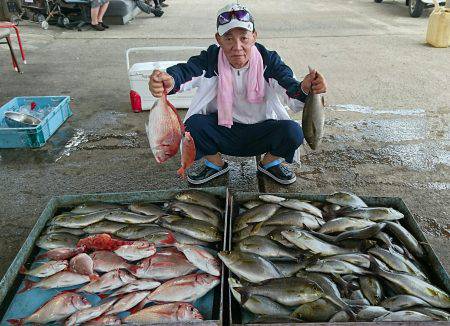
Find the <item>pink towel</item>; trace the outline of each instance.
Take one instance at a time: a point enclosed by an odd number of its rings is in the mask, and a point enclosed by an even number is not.
[[[218,111],[218,124],[230,128],[233,124],[233,100],[234,96],[233,87],[233,77],[232,68],[225,55],[222,48],[219,49],[218,70],[219,75],[217,99]],[[251,50],[251,55],[249,61],[249,66],[247,74],[247,81],[246,85],[247,89],[247,100],[249,103],[256,104],[264,102],[265,86],[263,61],[261,55],[254,45]]]

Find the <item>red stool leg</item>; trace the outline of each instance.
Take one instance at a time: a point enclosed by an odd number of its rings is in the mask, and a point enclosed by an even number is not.
[[[23,49],[22,44],[18,27],[15,25],[13,25],[13,27],[15,30],[18,41],[19,46],[22,58],[22,59],[25,65],[27,63],[26,61],[25,54]]]
[[[21,73],[19,66],[12,47],[11,42],[10,36],[7,36],[6,39],[7,39],[7,43],[9,47],[11,55],[13,65],[14,69],[15,70],[20,73]]]

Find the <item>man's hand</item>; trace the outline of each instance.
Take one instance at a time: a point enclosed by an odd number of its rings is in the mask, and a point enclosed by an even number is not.
[[[155,69],[149,78],[149,89],[151,93],[154,97],[159,98],[163,96],[164,90],[168,91],[172,89],[174,85],[174,81],[172,77],[168,74],[165,72],[160,71]]]
[[[307,95],[310,91],[312,85],[312,90],[314,94],[316,94],[325,93],[327,89],[326,81],[324,77],[317,71],[313,69],[310,69],[310,73],[304,77],[304,78],[301,84],[302,91]]]

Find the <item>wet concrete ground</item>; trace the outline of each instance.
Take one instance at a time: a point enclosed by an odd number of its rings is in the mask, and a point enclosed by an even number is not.
[[[252,4],[261,43],[272,49],[276,49],[299,76],[304,74],[309,64],[321,70],[328,80],[326,132],[321,148],[315,152],[304,146],[301,167],[294,166],[298,180],[292,186],[282,187],[264,178],[257,179],[254,158],[231,158],[231,173],[207,185],[227,185],[235,191],[251,191],[325,193],[344,190],[367,196],[394,196],[402,198],[418,221],[446,269],[450,271],[449,172],[449,130],[450,98],[448,75],[442,66],[450,57],[449,49],[435,49],[423,44],[428,18],[413,19],[408,16],[407,8],[399,2],[383,2],[338,0],[331,3],[288,0],[282,2],[269,0]],[[162,19],[142,15],[127,26],[114,26],[105,33],[65,31],[56,27],[44,32],[35,25],[27,23],[21,28],[29,61],[22,75],[16,74],[10,66],[8,54],[4,47],[0,47],[0,103],[21,95],[68,95],[72,97],[71,107],[74,114],[43,148],[32,150],[15,149],[0,150],[0,276],[4,273],[48,201],[54,195],[100,192],[115,192],[188,187],[187,183],[176,176],[179,157],[163,165],[156,164],[150,154],[144,128],[146,114],[131,113],[128,97],[129,84],[125,66],[124,51],[130,47],[164,45],[187,45],[206,46],[213,42],[215,11],[227,1],[219,1],[213,6],[206,0],[189,1],[172,0]],[[191,53],[160,53],[137,56],[135,62],[152,61],[160,59],[183,60]],[[198,19],[198,8],[202,8],[204,20]]]

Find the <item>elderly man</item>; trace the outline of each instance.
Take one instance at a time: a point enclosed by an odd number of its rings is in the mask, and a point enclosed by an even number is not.
[[[296,176],[283,161],[292,163],[297,149],[303,142],[303,134],[300,125],[289,118],[284,105],[297,112],[301,109],[309,91],[323,94],[326,90],[325,77],[313,70],[300,82],[294,78],[292,70],[284,63],[276,52],[267,50],[263,45],[256,43],[257,35],[253,18],[248,9],[239,4],[231,4],[218,11],[216,40],[219,46],[212,45],[198,55],[190,58],[187,63],[166,68],[166,72],[154,71],[150,77],[149,88],[153,96],[160,98],[165,90],[171,94],[199,87],[185,117],[186,130],[190,132],[196,147],[196,160],[204,158],[203,170],[195,174],[188,174],[188,181],[193,184],[201,184],[226,173],[229,169],[228,163],[222,159],[221,154],[244,157],[265,154],[257,167],[258,171],[282,184],[291,184],[296,180]]]

